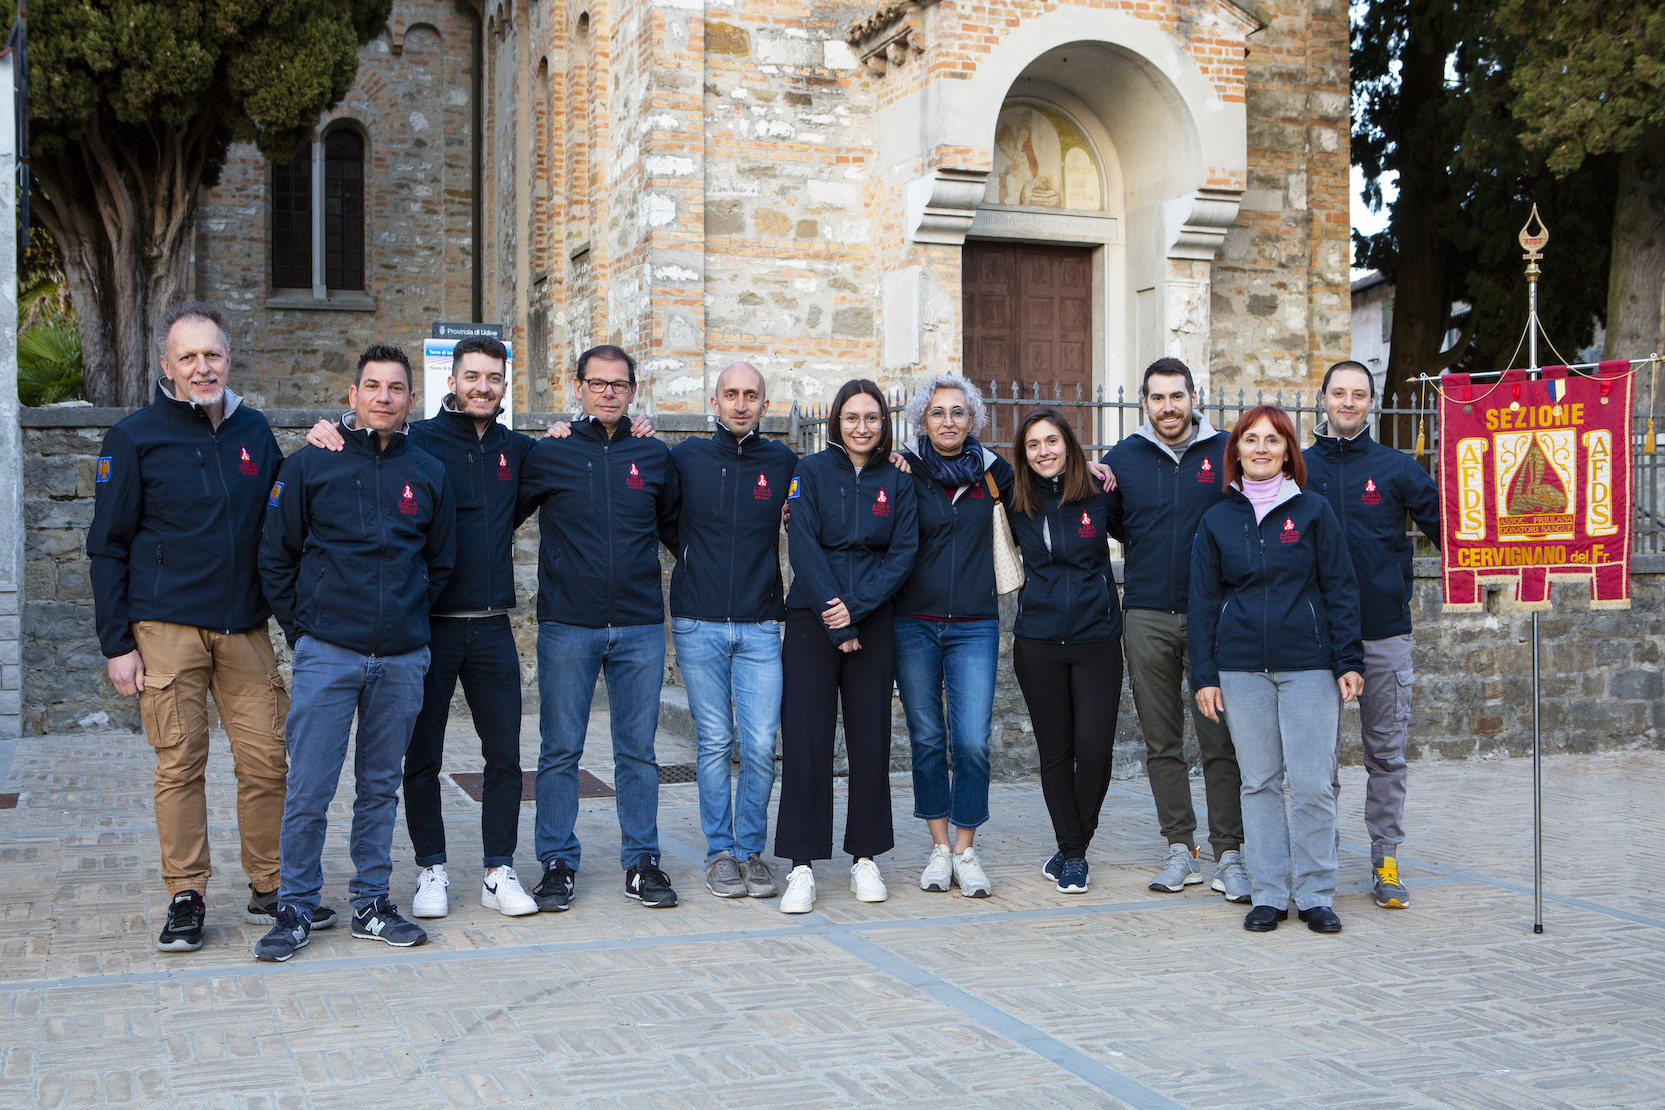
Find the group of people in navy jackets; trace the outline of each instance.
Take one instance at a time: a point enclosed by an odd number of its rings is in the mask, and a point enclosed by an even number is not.
[[[996,887],[976,847],[989,816],[990,740],[1007,570],[1021,560],[1011,659],[1029,714],[1056,851],[1038,868],[1061,894],[1082,894],[1109,781],[1125,663],[1167,856],[1149,888],[1170,893],[1204,882],[1184,737],[1188,680],[1205,790],[1215,892],[1251,907],[1244,927],[1269,932],[1294,906],[1313,931],[1338,932],[1337,746],[1341,705],[1361,700],[1373,892],[1385,909],[1410,904],[1398,872],[1411,696],[1409,515],[1431,541],[1439,538],[1435,485],[1415,461],[1370,439],[1375,382],[1359,363],[1337,363],[1324,377],[1325,421],[1304,453],[1283,410],[1258,405],[1221,433],[1200,413],[1190,369],[1171,357],[1146,367],[1140,391],[1148,421],[1096,463],[1063,413],[1036,407],[1021,420],[1010,462],[976,440],[988,419],[979,389],[956,374],[926,375],[906,406],[914,441],[897,444],[885,394],[866,378],[844,383],[832,402],[825,449],[800,459],[759,432],[768,404],[764,375],[743,361],[721,371],[711,399],[715,429],[668,448],[628,408],[637,388],[635,360],[606,344],[580,355],[572,391],[580,415],[537,441],[501,427],[508,357],[495,339],[464,340],[439,415],[413,423],[411,363],[399,348],[374,344],[359,357],[346,413],[309,431],[308,445],[285,460],[264,417],[231,393],[226,317],[216,306],[189,301],[164,312],[154,335],[161,372],[152,404],[112,427],[97,464],[95,516],[87,537],[101,644],[116,691],[137,698],[156,760],[156,817],[169,910],[156,947],[183,953],[203,946],[210,867],[204,789],[210,692],[235,755],[247,922],[270,927],[254,954],[283,962],[338,917],[322,900],[327,812],[353,745],[351,935],[402,947],[427,940],[394,902],[393,832],[401,789],[418,876],[410,916],[441,919],[451,911],[440,776],[451,699],[461,683],[483,758],[481,905],[509,916],[568,911],[579,893],[579,773],[597,680],[607,681],[624,895],[653,910],[679,904],[659,854],[656,734],[666,652],[658,547],[676,556],[669,597],[672,638],[694,721],[706,889],[719,898],[776,898],[786,914],[816,906],[815,862],[833,857],[838,726],[849,768],[843,837],[852,895],[870,903],[889,896],[877,859],[895,848],[889,773],[892,693],[899,694],[911,742],[914,812],[932,839],[916,881],[927,892],[989,898]],[[523,887],[514,868],[520,807],[521,666],[511,627],[514,530],[538,517],[536,885]],[[779,733],[780,785],[773,853],[791,864],[783,887],[764,855]],[[292,686],[279,671],[267,628],[274,615],[293,651]],[[1122,582],[1113,574],[1110,541],[1123,545]],[[784,520],[790,587],[778,560]]]

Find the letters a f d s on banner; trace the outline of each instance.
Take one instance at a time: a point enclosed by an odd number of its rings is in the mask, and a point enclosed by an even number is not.
[[[1513,582],[1516,600],[1527,609],[1548,609],[1551,580],[1587,582],[1594,608],[1628,608],[1632,502],[1631,451],[1632,378],[1628,360],[1603,361],[1591,376],[1569,374],[1566,367],[1545,367],[1534,381],[1525,369],[1507,369],[1496,383],[1475,383],[1467,373],[1441,376],[1440,430],[1444,605],[1450,611],[1480,611],[1485,583]]]

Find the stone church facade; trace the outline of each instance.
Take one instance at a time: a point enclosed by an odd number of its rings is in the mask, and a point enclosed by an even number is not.
[[[268,407],[326,407],[340,401],[354,351],[377,338],[418,351],[434,320],[496,322],[516,344],[516,410],[568,409],[573,356],[594,342],[620,343],[642,361],[642,408],[699,411],[717,370],[738,357],[759,365],[776,400],[821,403],[853,375],[902,386],[923,370],[955,370],[979,380],[1131,388],[1150,359],[1173,353],[1215,385],[1306,385],[1349,349],[1348,28],[1342,0],[1082,0],[903,0],[881,6],[750,0],[398,0],[387,33],[363,49],[357,86],[292,161],[275,166],[241,145],[203,201],[196,254],[196,293],[232,310],[241,387]]]

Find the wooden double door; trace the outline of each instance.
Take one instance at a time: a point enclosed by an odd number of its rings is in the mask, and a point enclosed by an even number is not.
[[[1083,399],[1090,399],[1093,382],[1092,355],[1092,248],[994,241],[967,240],[962,251],[963,338],[964,375],[984,389],[991,380],[999,384],[1001,396],[1009,396],[1010,383],[1017,382],[1024,396],[1037,384],[1043,400],[1052,398],[1056,386],[1064,401],[1074,401],[1078,385]]]

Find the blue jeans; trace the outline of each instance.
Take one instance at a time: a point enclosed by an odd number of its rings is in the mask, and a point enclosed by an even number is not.
[[[537,644],[541,742],[536,779],[535,849],[542,864],[561,858],[577,871],[581,848],[574,828],[578,810],[578,774],[597,677],[605,672],[609,702],[617,812],[621,835],[621,868],[634,867],[642,854],[658,858],[657,814],[659,779],[654,746],[666,657],[662,624],[594,628],[540,621]]]
[[[781,622],[727,622],[672,618],[672,629],[696,733],[697,773],[701,822],[708,846],[707,864],[724,850],[740,860],[764,851],[769,803],[775,777],[775,755],[782,697]],[[741,765],[731,801],[731,752],[738,733]]]
[[[1283,672],[1220,671],[1220,686],[1227,724],[1235,745],[1240,769],[1245,861],[1251,880],[1253,905],[1286,909],[1292,893],[1298,910],[1332,906],[1338,875],[1336,798],[1332,787],[1337,756],[1336,737],[1341,702],[1336,678],[1326,670]],[[1286,805],[1284,786],[1287,781],[1289,797]]]
[[[989,744],[999,642],[998,620],[945,621],[911,617],[895,618],[896,681],[907,720],[911,740],[916,819],[949,819],[957,828],[975,828],[988,821]]]
[[[391,869],[391,846],[404,758],[423,696],[423,679],[431,657],[427,647],[393,656],[369,656],[304,635],[294,647],[292,693],[285,735],[289,764],[280,845],[280,902],[309,912],[318,906],[322,884],[321,856],[326,833],[328,808],[335,795],[344,762],[355,712],[359,718],[354,760],[355,790],[349,852],[357,873],[348,888],[356,911],[387,895]]]

